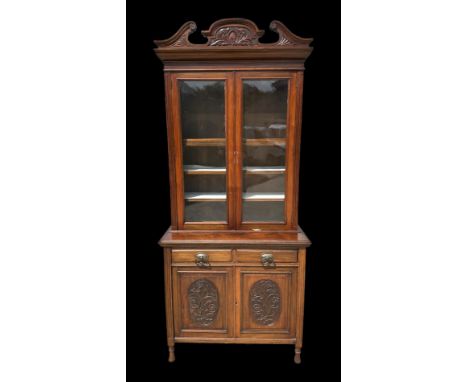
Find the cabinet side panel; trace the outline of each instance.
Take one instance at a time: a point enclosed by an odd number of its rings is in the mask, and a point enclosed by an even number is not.
[[[173,316],[172,293],[171,266],[171,248],[164,248],[164,267],[165,289],[166,318],[167,338],[169,346],[174,346],[174,327]]]
[[[302,347],[303,329],[304,304],[305,282],[305,276],[306,254],[306,249],[303,248],[299,250],[299,267],[298,271],[297,292],[297,297],[296,334],[296,347],[300,348]]]
[[[166,112],[167,135],[168,143],[168,153],[170,194],[171,222],[171,229],[177,229],[178,220],[177,219],[177,200],[176,196],[175,169],[174,135],[173,130],[174,129],[173,122],[173,114],[172,93],[172,82],[170,73],[164,73],[165,83],[165,90]]]

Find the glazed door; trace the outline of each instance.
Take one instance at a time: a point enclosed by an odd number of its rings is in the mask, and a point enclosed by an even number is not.
[[[294,230],[297,226],[297,185],[299,153],[298,143],[302,81],[302,72],[205,72],[201,73],[175,73],[170,76],[168,93],[172,95],[169,106],[172,130],[170,135],[171,159],[174,166],[172,210],[177,212],[171,216],[177,229],[245,229],[249,230],[274,229]]]
[[[244,266],[238,268],[236,276],[238,293],[236,336],[242,338],[254,337],[259,338],[295,338],[296,316],[297,274],[297,267],[276,267],[271,269]]]
[[[234,303],[233,298],[232,267],[213,267],[202,271],[196,267],[185,267],[175,266],[173,270],[173,293],[174,327],[176,337],[206,337],[213,338],[233,336]]]
[[[294,182],[299,150],[297,143],[297,105],[300,100],[298,81],[298,74],[289,72],[238,72],[236,76],[236,142],[237,176],[239,193],[237,200],[237,227],[244,229],[295,229],[297,224],[296,201],[296,186]]]
[[[182,229],[224,229],[233,228],[234,223],[232,198],[234,169],[233,146],[234,142],[233,109],[234,104],[233,93],[233,75],[228,73],[181,73],[172,75],[172,94],[174,126],[175,166],[175,184],[177,209],[177,228]]]

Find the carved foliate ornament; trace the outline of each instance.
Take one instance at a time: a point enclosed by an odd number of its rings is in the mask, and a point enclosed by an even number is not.
[[[219,308],[219,302],[218,291],[215,285],[210,281],[206,279],[200,279],[193,282],[189,287],[188,294],[190,317],[193,323],[198,326],[206,327],[211,325],[216,319]]]
[[[215,22],[211,25],[209,29],[201,32],[203,36],[207,38],[208,42],[200,44],[194,44],[188,40],[190,34],[198,30],[195,22],[191,21],[187,22],[170,38],[163,40],[155,40],[154,42],[161,48],[208,47],[226,46],[253,47],[283,47],[298,47],[296,46],[308,47],[313,40],[312,38],[303,38],[299,37],[290,31],[284,24],[279,21],[275,20],[270,23],[270,30],[279,34],[278,41],[271,43],[263,43],[259,42],[259,38],[263,36],[264,31],[259,29],[254,22],[246,19],[233,19],[222,19]]]
[[[281,312],[281,295],[279,286],[272,280],[264,279],[266,280],[259,280],[252,285],[249,295],[251,314],[255,322],[260,325],[272,325],[278,319]]]

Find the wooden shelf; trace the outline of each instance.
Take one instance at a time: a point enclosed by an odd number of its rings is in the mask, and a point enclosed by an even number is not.
[[[226,146],[226,142],[225,138],[193,138],[189,139],[184,139],[184,144],[189,147],[206,146]]]
[[[247,192],[242,195],[244,201],[251,202],[258,202],[263,201],[261,202],[280,201],[284,201],[285,197],[284,193],[251,193]]]
[[[224,202],[226,201],[226,193],[209,193],[191,192],[187,192],[184,196],[185,200],[187,200],[191,202]]]
[[[192,138],[188,139],[184,139],[184,143],[187,147],[212,146],[226,146],[226,142],[225,138]],[[286,145],[286,138],[258,138],[254,139],[248,138],[250,139],[243,139],[243,143],[248,146],[282,146],[282,147]]]
[[[285,172],[285,167],[283,166],[271,166],[251,167],[248,166],[243,168],[243,171],[247,174],[284,174]]]
[[[222,174],[226,174],[226,168],[224,167],[203,166],[199,165],[184,165],[184,173],[194,175],[201,175]],[[267,166],[249,167],[243,167],[243,171],[247,174],[268,174],[285,174],[285,166]]]
[[[226,201],[226,193],[210,193],[190,192],[186,192],[184,198],[191,202],[204,202],[208,201],[213,202],[222,202]],[[284,201],[285,197],[284,193],[243,193],[243,200],[250,202],[257,202],[264,201],[262,202],[277,201]]]
[[[286,138],[257,138],[255,139],[243,139],[244,144],[248,146],[285,146],[286,144]]]
[[[209,166],[193,165],[187,165],[183,167],[186,174],[195,175],[203,175],[222,174],[226,174],[226,168],[224,167],[213,167]]]

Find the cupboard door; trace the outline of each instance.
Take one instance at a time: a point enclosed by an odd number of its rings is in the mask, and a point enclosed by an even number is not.
[[[237,337],[280,338],[295,338],[296,311],[297,269],[293,267],[276,268],[272,270],[264,270],[263,268],[239,267],[237,277],[239,296],[237,315],[238,324],[237,331]]]
[[[295,132],[296,78],[293,73],[239,73],[237,80],[237,99],[238,137],[240,156],[240,164],[241,200],[238,210],[240,216],[237,222],[244,228],[251,228],[255,226],[292,227],[293,198],[295,197],[294,179],[293,175],[296,159],[294,153],[296,136]]]
[[[173,267],[173,302],[175,335],[181,337],[232,337],[233,331],[232,321],[234,317],[234,308],[232,284],[232,268],[224,267],[214,267],[209,270],[199,270],[194,267]]]
[[[232,86],[227,73],[203,74],[175,74],[173,85],[176,89],[176,114],[175,118],[178,147],[178,173],[176,182],[179,193],[178,202],[178,212],[179,228],[198,228],[202,227],[206,229],[228,228],[232,220],[229,203],[230,170],[228,164],[232,163],[230,150],[231,136],[233,128],[229,123],[233,101],[231,96]]]

